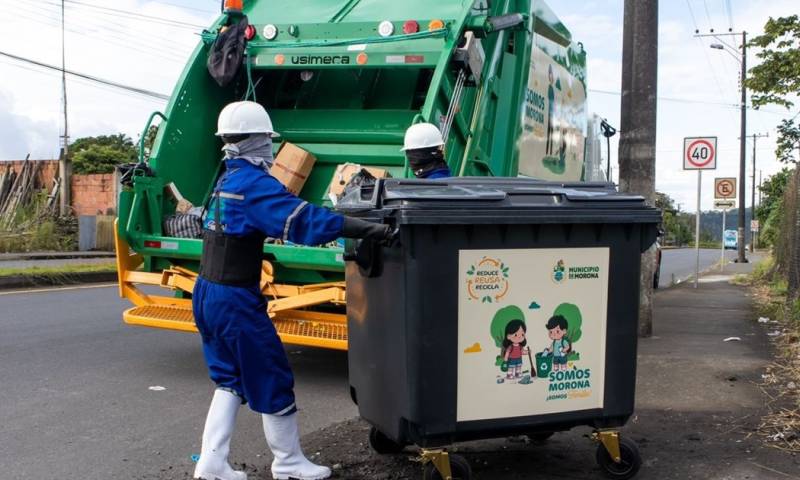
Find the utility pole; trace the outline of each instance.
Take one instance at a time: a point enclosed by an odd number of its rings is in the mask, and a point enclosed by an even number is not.
[[[621,132],[619,150],[619,187],[621,191],[642,195],[650,205],[655,205],[655,160],[657,105],[658,12],[658,0],[624,0],[623,56],[622,61]],[[652,336],[652,307],[653,277],[655,269],[655,245],[642,255],[641,268],[639,321],[639,336]]]
[[[753,149],[752,158],[753,162],[752,185],[751,212],[751,219],[756,220],[755,210],[756,206],[756,147],[757,139],[770,136],[768,134],[755,134],[748,136],[753,139]],[[751,240],[749,249],[751,253],[754,252],[755,241],[756,237],[756,231],[751,228]]]
[[[738,32],[722,33],[696,34],[695,37],[713,37],[722,43],[710,44],[711,48],[725,51],[735,58],[740,64],[741,68],[740,82],[741,86],[741,101],[740,108],[741,114],[740,135],[739,193],[738,206],[738,256],[736,261],[740,263],[747,263],[748,261],[745,255],[745,219],[746,153],[747,121],[746,108],[746,99],[747,91],[745,82],[747,70],[747,31]],[[742,40],[741,53],[735,48],[722,40],[720,36],[738,36],[741,35]]]
[[[61,157],[59,163],[60,191],[59,213],[62,217],[70,214],[71,186],[71,166],[68,158],[69,144],[68,110],[66,76],[65,53],[65,11],[64,0],[61,0],[61,26],[62,48],[62,89],[63,103],[64,125],[64,133],[62,139],[63,143],[61,151]]]
[[[745,230],[745,189],[746,181],[745,177],[746,173],[745,157],[747,129],[746,124],[746,75],[747,70],[746,65],[747,61],[746,48],[746,31],[742,31],[741,79],[741,116],[740,139],[739,199],[738,222],[738,256],[737,261],[740,263],[747,263],[747,259],[745,255],[745,238],[744,234]]]

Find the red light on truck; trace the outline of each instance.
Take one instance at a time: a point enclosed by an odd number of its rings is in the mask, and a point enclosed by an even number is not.
[[[418,33],[420,29],[419,23],[413,20],[409,20],[403,23],[402,30],[404,34],[411,34]]]
[[[285,56],[282,54],[276,54],[274,58],[274,63],[277,65],[283,65],[285,62]]]
[[[144,247],[147,248],[153,248],[160,249],[161,247],[161,242],[159,241],[155,241],[148,240],[144,241]]]
[[[357,55],[356,60],[357,64],[360,65],[364,65],[368,62],[368,57],[366,53],[362,52]]]
[[[255,37],[256,33],[256,28],[252,25],[248,25],[245,30],[245,34],[244,35],[246,40],[249,41],[253,39]]]

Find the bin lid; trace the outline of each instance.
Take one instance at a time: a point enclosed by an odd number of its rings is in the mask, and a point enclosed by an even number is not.
[[[523,178],[479,177],[455,177],[447,179],[430,180],[418,179],[380,179],[373,185],[363,185],[348,191],[337,205],[337,210],[352,214],[369,214],[379,216],[394,216],[399,223],[483,224],[490,223],[604,223],[660,223],[661,211],[646,204],[642,196],[619,193],[612,183],[600,182],[560,183]]]

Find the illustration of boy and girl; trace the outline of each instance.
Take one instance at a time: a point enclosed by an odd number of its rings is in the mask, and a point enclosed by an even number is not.
[[[523,320],[513,319],[505,326],[505,339],[503,340],[501,353],[504,363],[507,367],[507,379],[518,379],[522,377],[523,355],[530,355],[530,349],[527,345],[527,328]],[[572,349],[571,343],[567,337],[568,329],[568,323],[565,317],[561,315],[555,315],[549,319],[545,327],[548,331],[548,336],[551,341],[550,345],[543,350],[543,355],[552,355],[552,371],[567,370],[567,358]]]

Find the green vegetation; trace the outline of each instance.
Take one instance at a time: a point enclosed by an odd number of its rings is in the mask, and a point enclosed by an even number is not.
[[[129,137],[121,133],[114,135],[106,135],[94,137],[79,138],[70,145],[69,155],[73,162],[73,173],[80,174],[112,173],[117,165],[135,162],[137,158],[137,148]]]
[[[760,247],[770,247],[775,243],[784,213],[783,199],[785,190],[793,172],[790,168],[785,168],[772,176],[767,178],[762,184],[760,188],[762,195],[761,203],[756,210],[756,217],[761,224]]]
[[[685,213],[680,211],[675,205],[674,200],[668,195],[661,192],[656,192],[656,207],[661,209],[663,213],[663,217],[662,228],[665,234],[665,239],[669,245],[682,246],[688,244],[693,240],[693,224],[691,221],[692,217]]]
[[[796,14],[787,17],[769,18],[764,27],[764,33],[752,39],[747,45],[760,49],[756,56],[760,59],[760,63],[749,70],[749,76],[744,83],[753,92],[752,103],[756,108],[771,104],[780,105],[788,109],[794,106],[792,99],[800,92],[800,23],[800,17]],[[776,157],[784,163],[795,163],[794,150],[800,155],[800,127],[792,120],[782,120],[778,128],[778,135]]]
[[[0,253],[42,251],[72,251],[76,249],[77,239],[77,224],[75,218],[59,218],[45,220],[33,224],[28,228],[18,231],[14,230],[6,232],[0,232]]]
[[[794,104],[786,97],[794,95],[800,90],[800,77],[797,73],[800,68],[800,17],[796,14],[787,17],[771,18],[765,24],[763,34],[753,38],[747,45],[751,47],[756,47],[761,49],[756,56],[762,61],[757,65],[749,70],[750,75],[746,82],[746,86],[755,93],[752,98],[755,106],[762,106],[770,104],[776,104],[791,108]]]
[[[0,277],[19,276],[29,276],[57,278],[77,274],[103,272],[116,272],[116,264],[112,262],[107,263],[91,264],[75,264],[59,266],[16,268],[0,268]]]

